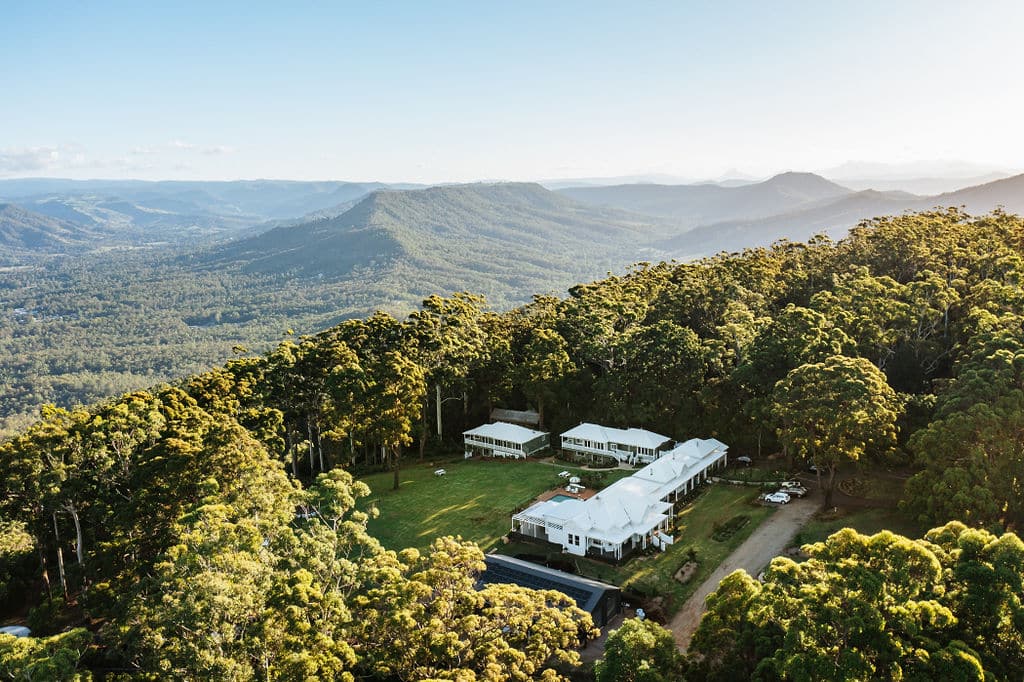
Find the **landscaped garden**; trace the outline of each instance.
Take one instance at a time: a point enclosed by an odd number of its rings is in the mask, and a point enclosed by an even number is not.
[[[364,508],[375,505],[380,514],[369,522],[369,530],[386,547],[397,550],[407,547],[427,548],[438,535],[457,535],[477,543],[486,551],[494,547],[504,554],[548,557],[560,563],[570,563],[578,574],[618,585],[627,591],[646,597],[662,597],[666,616],[674,613],[715,568],[773,512],[773,508],[755,505],[757,490],[744,486],[710,485],[678,512],[674,520],[674,543],[668,550],[634,557],[618,566],[586,558],[574,557],[542,543],[518,542],[507,544],[498,542],[510,529],[512,511],[526,507],[538,494],[565,483],[557,474],[564,469],[582,477],[588,472],[565,465],[533,461],[490,460],[444,461],[445,475],[436,476],[434,463],[402,469],[400,489],[392,490],[392,473],[386,472],[362,477],[373,493],[359,505]],[[685,584],[678,581],[674,576],[692,555],[698,565]],[[633,473],[627,470],[601,471],[605,486]]]
[[[392,490],[393,474],[389,472],[368,475],[360,479],[371,487],[372,494],[359,505],[364,509],[373,503],[381,513],[369,521],[369,530],[385,547],[396,550],[408,547],[426,548],[440,535],[459,535],[478,544],[486,551],[510,530],[512,512],[527,505],[540,493],[565,483],[557,474],[564,469],[588,479],[593,473],[560,464],[556,466],[537,461],[493,460],[443,462],[446,475],[436,477],[434,464],[404,468],[401,473],[399,490]],[[601,472],[605,486],[631,474],[627,469]]]

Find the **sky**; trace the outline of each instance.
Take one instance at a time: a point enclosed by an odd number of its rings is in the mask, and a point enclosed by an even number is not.
[[[758,177],[785,170],[821,170],[856,161],[896,164],[935,159],[960,160],[985,168],[1024,169],[1024,89],[1019,82],[1024,59],[1024,4],[1016,0],[897,2],[474,2],[219,2],[36,2],[0,2],[0,177],[199,179],[271,178],[445,182],[571,178],[661,174],[696,180],[740,172]]]

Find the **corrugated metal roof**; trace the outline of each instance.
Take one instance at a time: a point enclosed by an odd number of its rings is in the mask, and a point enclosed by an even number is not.
[[[546,435],[548,433],[530,429],[520,426],[503,422],[496,422],[492,424],[484,424],[473,429],[465,431],[463,435],[480,436],[522,444],[527,442],[539,436]]]
[[[606,427],[590,423],[582,423],[577,426],[561,434],[563,437],[578,438],[598,442],[606,443],[610,442],[655,449],[672,439],[668,437],[639,428],[620,429],[611,427]]]

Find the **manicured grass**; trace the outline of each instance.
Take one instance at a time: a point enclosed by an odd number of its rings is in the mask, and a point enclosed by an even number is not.
[[[918,523],[897,509],[889,508],[869,508],[867,509],[857,509],[838,515],[820,514],[807,523],[796,537],[796,544],[806,544],[822,541],[830,535],[843,528],[849,527],[863,534],[873,534],[885,529],[910,538],[919,538],[930,529]]]
[[[401,472],[399,490],[392,490],[393,477],[391,473],[374,474],[360,478],[371,487],[372,494],[359,505],[365,509],[372,503],[380,512],[378,517],[369,521],[368,531],[386,547],[397,550],[408,547],[427,548],[438,535],[461,535],[463,539],[475,541],[485,551],[510,530],[512,510],[527,504],[541,493],[565,482],[556,475],[564,469],[575,472],[582,470],[560,464],[556,466],[533,461],[495,460],[471,460],[442,463],[447,472],[445,476],[434,476],[435,464],[406,467]],[[606,472],[606,484],[632,473],[623,470]]]
[[[725,558],[749,537],[753,532],[775,509],[754,504],[758,490],[738,486],[712,485],[688,506],[680,511],[676,518],[675,544],[663,553],[635,557],[620,566],[566,555],[540,544],[520,543],[499,546],[498,551],[507,554],[556,554],[560,561],[572,560],[579,574],[614,584],[649,597],[660,596],[664,598],[667,615],[672,615]],[[723,526],[738,515],[746,515],[750,520],[723,542],[713,540],[716,525]],[[684,585],[674,579],[675,572],[687,561],[689,548],[694,548],[699,566],[693,577]]]
[[[669,615],[674,614],[697,588],[721,563],[730,554],[751,535],[764,520],[774,512],[774,508],[762,506],[755,503],[759,491],[739,486],[712,485],[688,507],[680,511],[676,518],[675,544],[667,551],[654,557],[633,559],[625,565],[631,575],[621,584],[623,588],[651,596],[659,595],[665,597],[665,608]],[[685,585],[675,581],[674,574],[686,561],[689,548],[695,549],[699,569]],[[750,520],[722,543],[712,538],[717,526],[722,526],[738,515],[746,515]]]

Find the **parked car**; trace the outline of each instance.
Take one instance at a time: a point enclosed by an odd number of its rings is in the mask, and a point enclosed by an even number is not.
[[[788,494],[781,492],[775,492],[768,495],[764,498],[766,502],[776,504],[787,504],[792,500]]]
[[[808,471],[812,473],[816,473],[818,472],[818,468],[815,464],[811,463],[807,468]]]
[[[797,488],[803,487],[802,481],[797,480],[793,480],[789,481],[784,481],[780,483],[780,488],[784,488],[788,487]]]
[[[778,492],[797,497],[802,498],[808,493],[807,489],[802,486],[782,486]]]
[[[752,459],[747,456],[738,456],[732,461],[748,466],[752,463]]]

